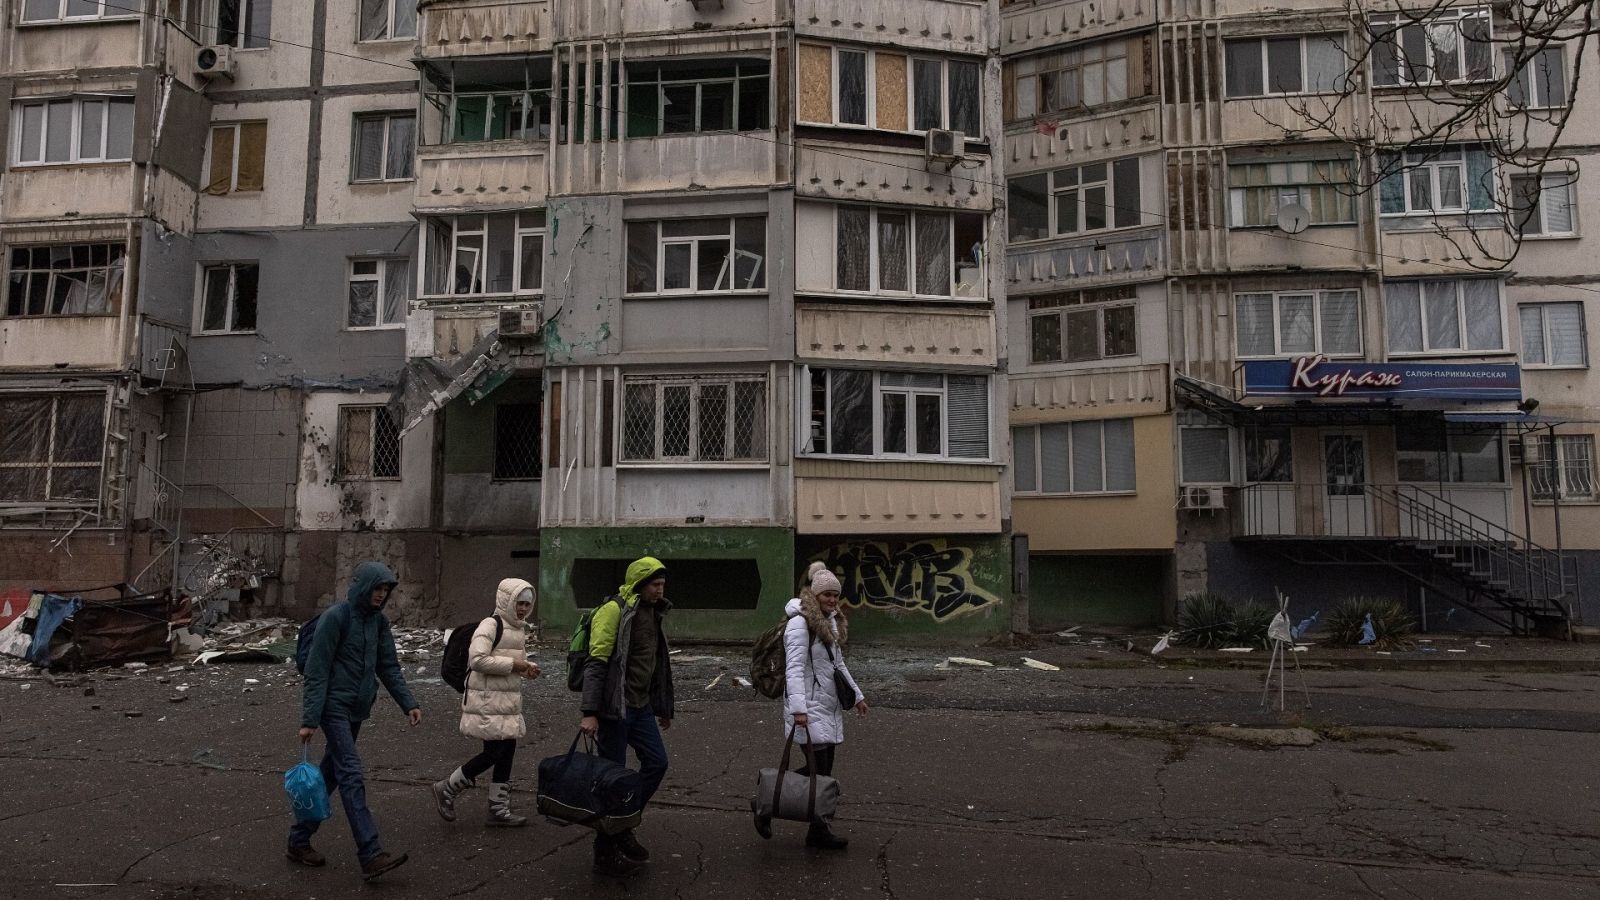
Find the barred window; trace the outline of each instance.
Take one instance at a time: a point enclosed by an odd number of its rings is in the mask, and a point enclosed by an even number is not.
[[[622,458],[624,462],[759,462],[768,459],[766,378],[761,375],[730,375],[722,376],[656,376],[624,379]]]
[[[0,455],[0,503],[63,501],[91,501],[99,498],[104,437],[104,394],[24,395],[0,395]]]
[[[1298,162],[1280,162],[1233,165],[1228,166],[1230,224],[1233,228],[1276,226],[1279,206],[1298,204],[1309,212],[1309,225],[1351,224],[1357,221],[1356,207],[1355,164],[1351,158]]]
[[[88,243],[13,247],[11,251],[5,305],[6,316],[39,316],[88,315],[114,313],[120,305],[125,266],[125,246],[121,243]]]
[[[495,436],[493,466],[493,479],[498,480],[526,480],[539,478],[540,467],[540,404],[536,403],[502,403],[495,407]]]
[[[337,472],[340,480],[371,480],[398,479],[400,475],[400,442],[398,425],[383,406],[344,406],[339,408]]]
[[[1592,435],[1542,435],[1525,439],[1537,442],[1537,456],[1528,466],[1534,498],[1544,500],[1591,500],[1597,497],[1594,455],[1594,439]]]

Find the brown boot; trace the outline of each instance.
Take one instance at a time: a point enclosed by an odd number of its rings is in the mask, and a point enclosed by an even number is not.
[[[385,852],[381,852],[374,858],[362,864],[363,879],[371,881],[405,863],[409,857],[404,852],[396,855]]]
[[[325,857],[309,845],[303,846],[288,846],[286,854],[288,859],[293,862],[306,867],[321,867],[326,865]]]

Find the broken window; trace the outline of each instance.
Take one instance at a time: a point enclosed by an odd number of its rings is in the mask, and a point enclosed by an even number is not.
[[[104,436],[105,395],[96,394],[0,394],[0,422],[7,423],[0,431],[0,503],[36,503],[54,501],[93,501],[99,497]]]
[[[725,61],[700,60],[691,62],[630,65],[627,70],[628,84],[627,137],[648,137],[667,134],[761,130],[769,127],[769,62],[757,60]]]
[[[626,288],[629,294],[722,292],[765,289],[765,216],[628,222]]]
[[[89,315],[114,313],[120,306],[125,267],[125,246],[121,243],[96,243],[25,246],[11,248],[5,307],[6,316]]]
[[[1310,225],[1351,224],[1356,222],[1356,165],[1354,159],[1340,159],[1236,164],[1228,166],[1230,227],[1277,227],[1279,207],[1291,204],[1301,205],[1308,212]]]
[[[835,285],[837,290],[886,293],[907,293],[922,296],[984,297],[983,264],[984,217],[978,214],[911,211],[841,205],[836,207],[836,262]]]
[[[384,406],[340,406],[338,414],[338,444],[337,469],[340,480],[386,480],[400,478],[400,439],[398,426]]]
[[[964,459],[988,458],[988,381],[986,377],[835,369],[812,369],[808,395],[812,432],[807,452],[819,455],[872,456],[911,456]]]
[[[1050,173],[1044,172],[1010,179],[1008,183],[1008,221],[1009,239],[1014,242],[1042,239],[1051,236],[1050,213]]]
[[[266,153],[267,122],[244,122],[212,126],[211,135],[211,154],[206,194],[223,195],[238,192],[257,192],[263,190]]]
[[[433,297],[456,296],[482,296],[539,293],[543,287],[543,264],[546,218],[543,209],[517,213],[432,217],[425,219],[423,250],[424,295]]]
[[[229,333],[252,332],[256,329],[259,267],[255,262],[204,266],[202,274],[202,295],[200,333]]]
[[[417,0],[360,0],[360,41],[390,40],[415,37],[417,21]]]
[[[134,99],[130,96],[104,95],[80,95],[68,98],[17,102],[12,106],[14,127],[18,132],[14,158],[17,164],[36,164],[128,161],[132,155]]]
[[[409,180],[413,177],[416,113],[392,113],[362,114],[355,116],[355,151],[352,157],[353,168],[352,181],[361,182]]]
[[[423,68],[422,92],[424,120],[418,136],[422,144],[473,143],[506,140],[549,140],[553,124],[551,60],[547,57],[528,57],[519,59],[463,60],[443,61]],[[588,102],[580,95],[577,103],[602,102],[600,97]]]
[[[1006,75],[1011,87],[1009,119],[1023,119],[1053,113],[1077,112],[1152,94],[1154,89],[1147,60],[1151,54],[1150,37],[1145,35],[1091,42],[1071,48],[1032,55],[1008,63]]]
[[[227,45],[243,49],[259,49],[269,47],[271,42],[271,26],[272,0],[210,0],[203,8],[203,42]]]
[[[760,462],[768,458],[766,376],[751,374],[728,375],[628,377],[624,379],[623,416],[623,460],[627,462]]]
[[[1492,76],[1492,38],[1489,9],[1484,6],[1442,10],[1423,21],[1416,21],[1418,13],[1373,14],[1368,16],[1369,37],[1372,43],[1373,81],[1376,86],[1420,85],[1485,80]]]
[[[411,261],[403,258],[359,258],[350,260],[346,327],[354,329],[403,325],[410,296]]]
[[[494,407],[494,444],[492,478],[496,480],[529,480],[538,478],[540,471],[540,403],[501,403]]]
[[[1052,293],[1028,298],[1028,323],[1031,360],[1035,363],[1074,362],[1137,355],[1135,290],[1129,286],[1094,290]]]

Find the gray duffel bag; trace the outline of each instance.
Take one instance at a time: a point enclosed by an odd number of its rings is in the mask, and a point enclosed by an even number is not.
[[[836,811],[840,794],[839,784],[833,777],[815,775],[810,743],[801,745],[806,758],[809,777],[788,770],[794,741],[794,734],[792,729],[786,742],[779,767],[759,769],[756,791],[750,803],[755,815],[774,819],[804,822],[831,821]]]

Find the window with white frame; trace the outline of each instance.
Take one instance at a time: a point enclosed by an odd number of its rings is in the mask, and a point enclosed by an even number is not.
[[[800,84],[798,118],[802,122],[864,127],[903,132],[920,132],[938,128],[956,129],[975,139],[982,135],[982,60],[951,57],[928,58],[893,51],[802,44],[799,49]]]
[[[263,190],[266,161],[267,122],[241,122],[214,125],[211,130],[209,172],[205,193],[218,196],[234,193],[258,192]]]
[[[1514,175],[1510,179],[1510,200],[1508,212],[1512,227],[1522,236],[1558,237],[1575,235],[1575,177],[1567,174],[1533,175]]]
[[[546,218],[543,209],[517,213],[426,217],[422,244],[425,297],[465,296],[470,297],[516,294],[535,294],[543,291],[543,262]]]
[[[135,17],[139,15],[138,7],[124,0],[23,0],[21,19],[23,24]]]
[[[1280,206],[1297,204],[1308,211],[1310,225],[1354,224],[1357,220],[1356,162],[1352,159],[1340,159],[1232,164],[1228,166],[1230,226],[1234,228],[1277,227]]]
[[[934,297],[979,298],[984,297],[983,266],[984,219],[981,214],[842,205],[834,206],[836,246],[835,289],[842,291]]]
[[[414,112],[359,113],[354,119],[355,152],[352,156],[352,182],[406,181],[413,178],[416,135],[416,116]]]
[[[1534,498],[1540,500],[1593,500],[1597,498],[1597,486],[1593,435],[1535,435],[1526,437],[1525,441],[1534,442],[1537,449],[1534,460],[1529,462],[1527,466]]]
[[[1567,104],[1567,82],[1563,46],[1557,45],[1534,50],[1520,68],[1516,68],[1506,85],[1507,102],[1512,108],[1528,110],[1565,108]],[[1516,58],[1514,52],[1508,51],[1504,54],[1505,67],[1509,70],[1515,66]]]
[[[627,222],[626,292],[630,294],[694,294],[765,289],[766,219],[762,216]]]
[[[1138,158],[1127,158],[1108,162],[1093,163],[1013,178],[1008,183],[1008,216],[1010,241],[1036,240],[1058,235],[1085,233],[1140,225],[1142,221],[1141,204],[1140,166]]]
[[[231,263],[204,266],[202,270],[200,333],[241,333],[252,332],[256,329],[259,268],[257,263]]]
[[[1028,297],[1028,323],[1030,358],[1033,363],[1077,362],[1137,355],[1137,328],[1136,289],[1132,286],[1117,287],[1053,293]]]
[[[767,381],[763,374],[732,374],[697,376],[628,376],[623,380],[622,417],[622,461],[691,463],[760,462],[768,458]]]
[[[400,444],[399,427],[385,406],[339,406],[338,415],[337,473],[340,480],[352,481],[373,480],[397,480],[400,476]]]
[[[631,139],[676,134],[750,131],[770,128],[769,105],[770,64],[764,60],[700,60],[677,63],[630,64],[627,68],[628,85],[627,134]]]
[[[125,245],[120,242],[16,246],[11,248],[6,289],[5,313],[8,317],[97,315],[115,313],[120,306],[125,269]]]
[[[1438,10],[1436,14],[1409,12],[1368,15],[1368,29],[1372,47],[1372,78],[1375,86],[1403,86],[1480,81],[1492,77],[1493,42],[1489,9],[1485,6]]]
[[[12,157],[17,165],[34,165],[89,162],[118,162],[131,160],[135,98],[118,95],[77,95],[68,97],[18,101],[12,105],[12,126],[16,135]]]
[[[1495,167],[1489,152],[1479,147],[1440,147],[1406,152],[1402,155],[1381,150],[1378,161],[1382,178],[1379,187],[1381,214],[1393,216],[1490,211],[1496,209]]]
[[[1016,427],[1011,428],[1013,455],[1014,491],[1019,494],[1091,494],[1132,493],[1136,491],[1135,451],[1132,419],[1110,419]]]
[[[809,389],[803,398],[809,407],[810,436],[804,452],[815,455],[945,459],[985,459],[989,457],[988,377],[837,369],[810,369]]]
[[[1127,38],[1120,37],[1024,57],[1006,62],[1005,77],[1008,83],[1008,117],[1015,120],[1056,113],[1073,113],[1154,94],[1153,35],[1146,34]]]
[[[415,37],[417,25],[417,0],[360,0],[360,41],[382,41]]]
[[[1235,294],[1235,321],[1237,356],[1241,358],[1292,355],[1325,354],[1329,356],[1359,356],[1362,351],[1359,289],[1343,290],[1257,292]]]
[[[1227,484],[1233,481],[1231,454],[1231,435],[1228,427],[1196,411],[1186,411],[1179,414],[1180,483],[1185,484]]]
[[[1282,35],[1225,41],[1226,93],[1229,98],[1276,95],[1343,93],[1349,89],[1348,73],[1350,62],[1344,51],[1344,35],[1335,34]]]
[[[404,258],[352,258],[349,262],[346,327],[353,329],[403,326],[411,291],[411,261]]]
[[[0,504],[60,501],[93,501],[99,498],[105,427],[105,395],[101,393],[76,394],[0,394],[0,421],[6,424],[0,431]]]
[[[227,45],[242,49],[263,49],[271,46],[271,23],[273,0],[188,0],[190,10],[189,19],[198,21],[201,43]]]
[[[1505,350],[1499,281],[1491,278],[1391,281],[1383,285],[1387,324],[1388,350],[1390,354],[1475,352],[1489,352]]]
[[[1446,425],[1439,423],[1418,422],[1395,428],[1395,462],[1397,477],[1401,482],[1422,483],[1461,483],[1500,484],[1506,481],[1501,439],[1498,428]]]
[[[1544,302],[1519,304],[1518,311],[1522,343],[1521,364],[1526,367],[1587,367],[1586,336],[1582,302]]]

